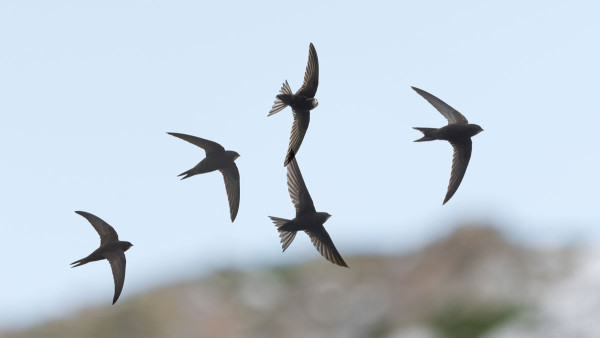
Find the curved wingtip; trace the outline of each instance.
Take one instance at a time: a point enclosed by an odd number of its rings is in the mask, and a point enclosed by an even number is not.
[[[326,257],[326,259],[330,261],[330,262],[342,267],[348,268],[350,268],[338,252],[337,254],[330,258]]]
[[[91,214],[90,213],[83,211],[73,211],[77,214],[86,218],[88,217],[86,216]]]
[[[445,197],[443,202],[442,205],[444,205],[451,199],[458,189],[459,186],[461,181],[462,181],[462,177],[461,177],[457,184],[454,184],[450,186]]]
[[[442,205],[444,205],[451,199],[458,189],[458,185],[453,191],[449,190],[448,190],[443,202]]]
[[[183,138],[181,137],[186,135],[185,134],[173,132],[167,132],[167,134],[168,134],[175,137],[179,138]]]
[[[454,187],[450,186],[447,192],[443,201],[442,205],[445,205],[453,196],[457,190],[458,188],[458,186]]]

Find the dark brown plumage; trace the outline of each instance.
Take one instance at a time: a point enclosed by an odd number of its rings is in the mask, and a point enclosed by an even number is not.
[[[323,257],[333,263],[344,267],[348,267],[336,248],[331,238],[325,229],[323,224],[332,216],[325,212],[317,212],[299,169],[296,159],[293,156],[287,168],[288,191],[296,210],[296,217],[291,220],[270,216],[271,219],[278,228],[283,250],[284,252],[296,236],[297,231],[304,231],[310,238],[313,244]]]
[[[126,260],[124,252],[128,250],[133,245],[129,242],[125,241],[119,241],[118,235],[112,226],[93,214],[81,211],[74,211],[78,214],[86,218],[98,233],[100,237],[101,241],[100,247],[88,256],[72,263],[72,267],[77,267],[95,261],[106,259],[110,263],[115,286],[115,290],[112,304],[115,304],[119,297],[123,288],[125,278]]]
[[[240,177],[238,169],[234,161],[240,156],[237,152],[226,150],[218,143],[186,134],[174,133],[167,134],[177,137],[204,149],[206,153],[206,157],[194,167],[178,176],[183,176],[182,180],[198,174],[206,173],[218,170],[222,173],[224,180],[230,208],[230,215],[232,223],[235,219],[238,212],[240,200]]]
[[[268,115],[268,117],[282,110],[289,105],[292,109],[294,120],[290,137],[289,147],[284,164],[285,167],[297,153],[300,147],[310,122],[310,111],[318,105],[318,101],[314,98],[318,87],[319,67],[317,54],[313,44],[310,42],[309,51],[309,57],[302,87],[293,95],[292,91],[286,79]]]
[[[449,141],[453,148],[453,158],[451,174],[447,192],[443,204],[450,200],[457,190],[466,172],[467,167],[471,157],[472,145],[471,137],[484,130],[479,125],[473,124],[469,124],[467,119],[459,112],[435,96],[425,91],[415,87],[411,87],[438,110],[448,121],[448,125],[438,129],[434,128],[427,128],[415,127],[413,128],[420,131],[425,135],[414,142],[418,142],[436,140],[444,140]]]

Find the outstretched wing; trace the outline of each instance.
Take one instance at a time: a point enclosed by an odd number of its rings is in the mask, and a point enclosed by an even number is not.
[[[296,215],[316,213],[316,211],[311,197],[308,191],[295,158],[293,158],[287,166],[287,172],[288,190],[293,203],[296,209]]]
[[[108,251],[103,253],[104,257],[109,261],[114,279],[115,289],[113,300],[113,304],[117,301],[120,295],[123,288],[125,278],[126,260],[123,250],[116,250]]]
[[[451,175],[447,192],[446,196],[443,203],[444,204],[452,197],[457,190],[462,181],[467,169],[468,164],[470,160],[472,149],[472,142],[470,138],[459,141],[455,141],[451,142],[453,149],[453,159],[452,164]]]
[[[315,97],[318,85],[319,71],[319,67],[317,54],[314,45],[310,42],[309,51],[309,57],[305,73],[303,84],[301,88],[296,92],[296,95],[300,95],[311,98]]]
[[[232,222],[234,221],[238,212],[240,199],[240,177],[238,169],[234,162],[232,162],[220,170],[224,178],[224,180],[230,208],[230,215]]]
[[[219,144],[215,142],[201,138],[190,135],[185,134],[168,132],[168,134],[177,137],[195,145],[205,150],[207,153],[212,152],[222,152],[226,150]]]
[[[292,158],[294,158],[298,151],[301,145],[308,128],[310,120],[310,111],[293,111],[294,120],[291,131],[289,145],[287,154],[284,162],[284,166],[288,165]]]
[[[431,104],[448,120],[448,124],[468,124],[468,120],[459,112],[446,103],[435,96],[425,91],[415,87],[410,87],[414,90]]]
[[[74,211],[78,214],[86,218],[91,224],[98,233],[100,237],[101,241],[101,245],[102,245],[108,242],[118,241],[118,235],[112,226],[107,223],[98,217],[90,213],[82,211]]]
[[[324,257],[328,260],[333,263],[344,267],[348,267],[348,266],[343,259],[337,250],[332,240],[328,234],[324,227],[320,226],[318,229],[310,231],[306,231],[315,247],[320,253]]]

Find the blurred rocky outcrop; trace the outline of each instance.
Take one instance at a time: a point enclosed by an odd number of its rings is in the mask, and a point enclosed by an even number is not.
[[[417,252],[396,257],[346,257],[351,269],[338,268],[322,259],[300,266],[269,268],[246,272],[222,271],[204,279],[163,288],[123,302],[118,306],[85,310],[68,319],[54,322],[26,331],[0,334],[6,338],[29,337],[129,337],[211,337],[285,337],[289,338],[304,337],[477,337],[488,335],[495,337],[511,337],[511,331],[534,337],[537,331],[520,329],[527,318],[533,318],[550,290],[558,290],[558,294],[570,292],[559,287],[573,273],[571,266],[577,255],[569,250],[532,250],[507,242],[494,228],[468,226],[459,229],[449,236]],[[512,322],[519,327],[511,329]]]

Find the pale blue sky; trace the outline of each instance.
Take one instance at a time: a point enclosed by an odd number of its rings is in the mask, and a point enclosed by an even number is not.
[[[277,232],[267,216],[293,217],[294,210],[287,191],[284,160],[292,121],[290,109],[266,118],[276,94],[286,78],[295,92],[302,83],[310,41],[315,45],[320,63],[319,105],[313,112],[309,129],[297,159],[317,209],[334,215],[325,225],[344,258],[363,252],[387,253],[409,250],[445,234],[462,221],[491,220],[517,239],[537,244],[600,241],[598,196],[600,164],[597,153],[599,114],[597,107],[600,51],[598,44],[600,6],[596,2],[522,1],[397,1],[383,2],[313,1],[291,2],[104,1],[1,1],[0,8],[0,152],[2,159],[0,182],[0,221],[4,242],[0,249],[4,271],[0,284],[0,328],[15,327],[67,314],[89,305],[109,305],[114,291],[109,264],[101,261],[71,270],[68,264],[91,253],[100,243],[96,232],[75,210],[90,211],[113,225],[121,237],[135,245],[128,253],[127,277],[120,302],[156,286],[221,267],[288,263],[321,258],[303,234],[282,254]],[[464,181],[451,201],[441,206],[450,175],[451,147],[443,142],[413,143],[420,135],[412,126],[442,127],[447,121],[409,87],[413,85],[425,89],[453,106],[485,130],[474,138],[473,155]],[[204,158],[204,151],[165,133],[186,133],[210,139],[240,153],[241,205],[235,224],[230,222],[223,178],[216,172],[181,181],[176,176]]]

